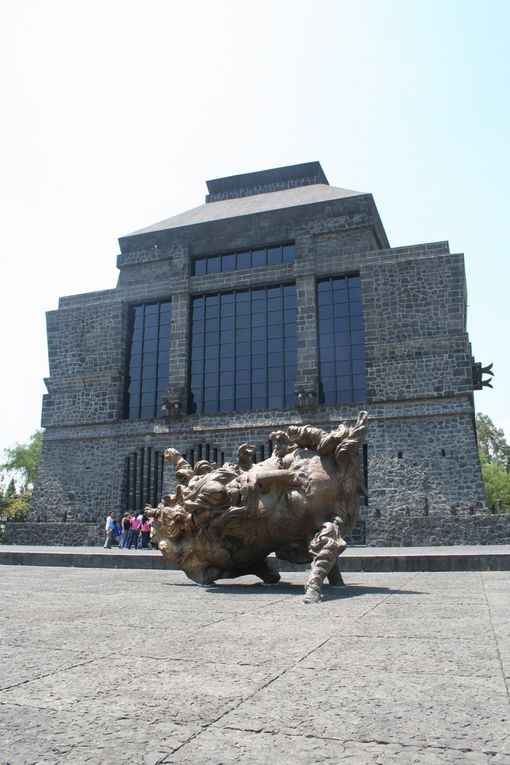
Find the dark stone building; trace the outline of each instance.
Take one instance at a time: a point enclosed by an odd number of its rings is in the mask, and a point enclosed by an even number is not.
[[[257,446],[259,460],[270,454],[269,432],[293,423],[310,423],[328,428],[366,408],[370,414],[368,442],[363,457],[369,491],[358,534],[370,544],[417,544],[498,541],[498,524],[486,513],[474,426],[472,355],[466,329],[466,291],[463,255],[450,253],[447,242],[391,248],[371,195],[330,186],[318,162],[208,181],[207,203],[120,239],[119,278],[115,289],[61,298],[58,309],[47,314],[50,370],[41,423],[46,430],[40,472],[23,541],[81,543],[97,539],[108,510],[140,509],[145,502],[156,503],[172,478],[163,464],[162,451],[172,444],[191,459],[233,460],[238,444],[248,441]],[[8,528],[5,541],[14,541],[20,529]]]

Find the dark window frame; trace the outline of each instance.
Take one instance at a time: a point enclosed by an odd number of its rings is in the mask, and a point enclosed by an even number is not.
[[[294,240],[261,247],[254,247],[250,249],[243,249],[206,255],[193,258],[191,264],[191,276],[197,276],[211,275],[218,273],[228,273],[236,271],[256,268],[271,267],[288,263],[295,261],[296,251]],[[257,263],[253,263],[255,252]],[[226,266],[233,263],[233,268]],[[269,259],[278,261],[270,263]],[[279,250],[279,258],[275,251]],[[257,262],[264,259],[263,263]]]
[[[168,387],[172,310],[170,299],[131,305],[129,311],[129,329],[130,343],[127,358],[124,415],[124,419],[151,419],[163,416],[162,407],[162,398]]]
[[[324,404],[359,403],[366,401],[366,368],[364,362],[364,348],[365,344],[360,273],[352,273],[318,280],[316,284],[317,314],[317,336],[319,356],[319,403]],[[361,314],[359,309],[361,303]]]
[[[236,411],[250,411],[273,408],[286,408],[295,405],[294,385],[297,367],[297,345],[294,331],[297,321],[297,311],[295,307],[296,284],[283,283],[269,287],[258,287],[208,294],[192,297],[190,309],[190,359],[196,359],[195,370],[201,362],[206,372],[216,376],[216,384],[205,386],[205,373],[200,380],[198,372],[193,380],[189,379],[190,412],[194,414],[209,414]],[[228,332],[228,343],[223,342],[222,330],[211,339],[213,346],[207,344],[205,338],[207,323],[198,332],[194,331],[194,322],[200,313],[195,311],[196,300],[204,300],[205,306],[217,299],[221,316],[223,305],[234,304],[234,310],[224,323],[223,332]],[[279,300],[279,310],[273,310],[273,319],[278,316],[278,338],[268,338],[269,320],[269,289],[273,304],[272,309]],[[216,360],[213,369],[206,370],[206,354]],[[264,317],[264,324],[253,325],[251,319],[255,315]],[[275,382],[280,392],[274,393]],[[259,311],[261,303],[264,307],[263,314]]]

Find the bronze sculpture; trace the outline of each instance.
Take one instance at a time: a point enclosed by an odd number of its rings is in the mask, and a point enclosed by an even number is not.
[[[367,413],[362,411],[353,427],[345,424],[330,432],[310,426],[295,426],[270,434],[274,447],[271,457],[257,464],[253,463],[254,447],[244,443],[238,450],[238,463],[217,466],[201,459],[193,468],[176,449],[166,449],[165,459],[174,466],[178,482],[175,495],[166,495],[156,509],[146,507],[146,513],[153,518],[158,546],[164,556],[184,571],[191,580],[208,586],[218,579],[254,574],[268,584],[276,583],[281,578],[267,563],[266,556],[274,551],[277,558],[295,563],[311,563],[311,571],[305,586],[305,602],[320,602],[321,586],[326,576],[333,587],[343,584],[337,559],[347,546],[344,537],[349,534],[357,523],[359,498],[366,491],[362,478],[357,454],[364,441]]]

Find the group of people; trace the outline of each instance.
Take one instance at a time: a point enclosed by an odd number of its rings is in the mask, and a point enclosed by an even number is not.
[[[121,518],[120,523],[116,520],[113,512],[110,512],[107,517],[105,527],[106,538],[104,545],[105,550],[114,547],[121,549],[155,549],[156,545],[153,539],[152,519],[149,519],[142,511],[138,515],[127,512]]]

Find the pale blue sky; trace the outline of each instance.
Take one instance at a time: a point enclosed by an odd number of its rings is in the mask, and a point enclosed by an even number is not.
[[[43,378],[48,375],[44,312],[57,307],[58,296],[114,287],[118,237],[202,203],[206,179],[319,159],[332,185],[373,193],[392,246],[449,239],[451,251],[465,253],[469,298],[468,328],[477,360],[494,363],[496,388],[476,395],[477,409],[486,413],[510,435],[509,281],[506,233],[509,214],[509,2],[457,0],[258,0],[257,4],[235,0],[143,0],[0,0],[0,82],[3,108],[0,122],[1,300],[2,354],[0,449],[25,439],[39,426]]]

